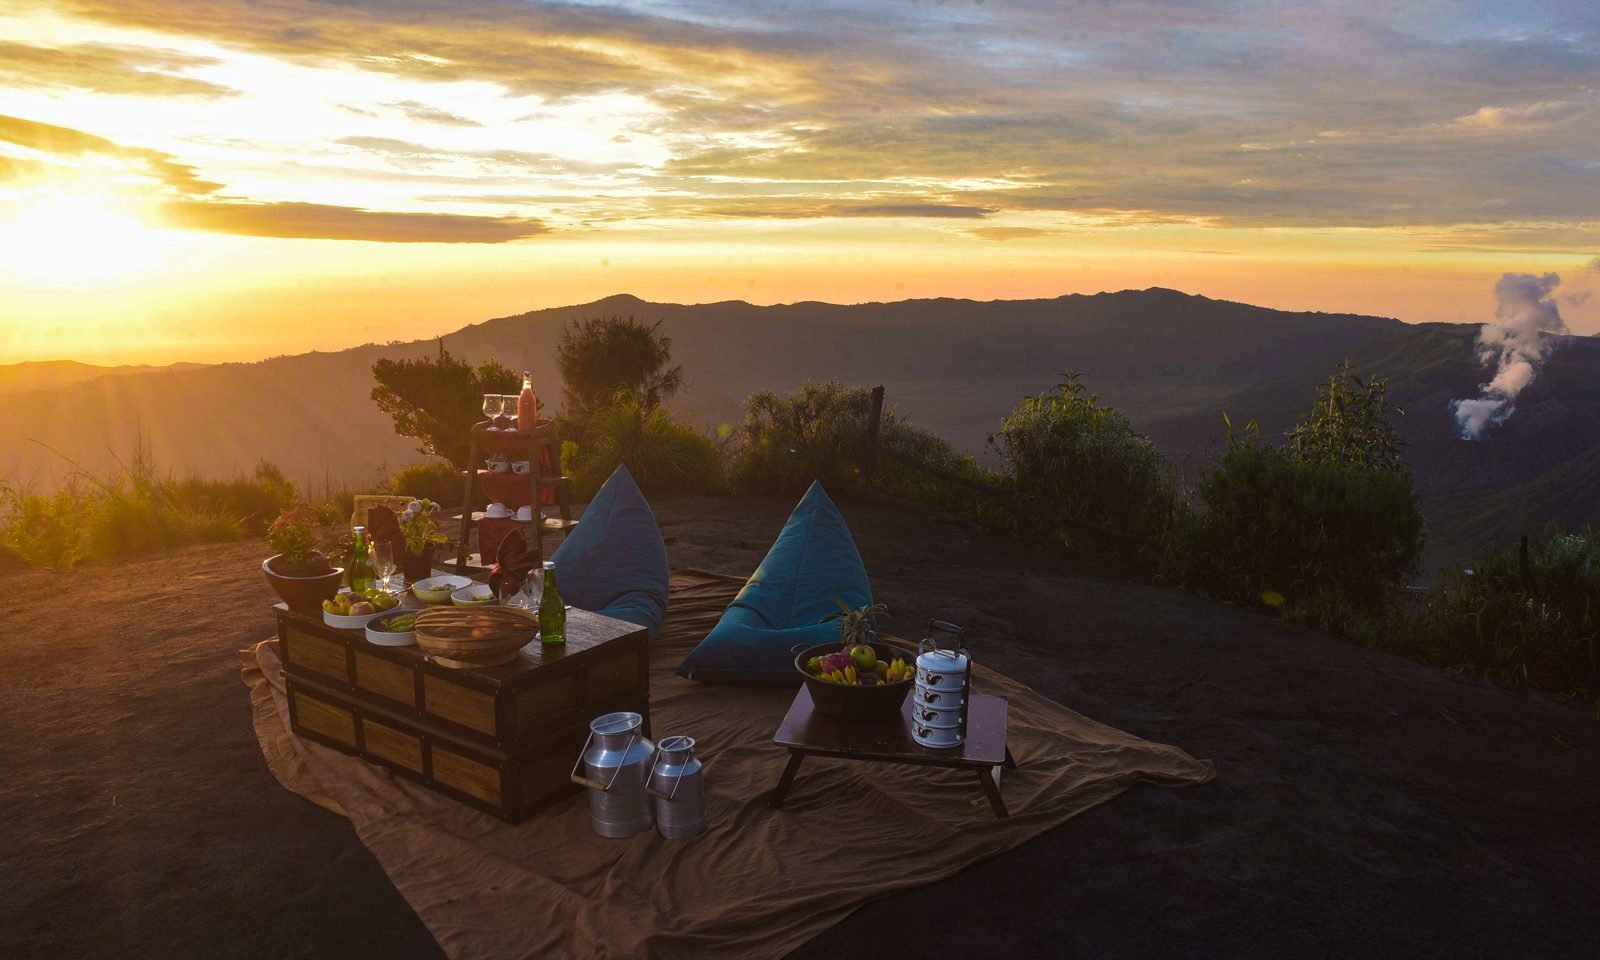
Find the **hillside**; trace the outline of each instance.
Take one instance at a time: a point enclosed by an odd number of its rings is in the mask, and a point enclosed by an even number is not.
[[[744,397],[757,388],[790,389],[809,377],[884,384],[896,409],[975,453],[1018,398],[1048,388],[1068,367],[1084,371],[1095,389],[1140,422],[1176,412],[1214,409],[1217,398],[1287,371],[1338,357],[1401,325],[1397,320],[1325,314],[1292,314],[1154,289],[1031,301],[925,300],[843,306],[811,302],[765,308],[737,301],[703,305],[652,304],[627,296],[476,323],[445,337],[445,347],[458,357],[498,360],[514,369],[531,369],[545,403],[559,406],[560,392],[553,356],[555,339],[568,319],[617,313],[662,322],[689,382],[677,405],[694,420],[709,424],[737,421]],[[41,443],[95,470],[128,455],[134,436],[143,432],[160,464],[212,474],[248,469],[261,457],[276,463],[292,478],[331,476],[358,482],[416,457],[414,442],[393,436],[391,424],[369,402],[371,362],[380,357],[422,356],[438,349],[434,341],[416,341],[173,372],[150,372],[12,393],[7,402],[13,414],[0,424],[0,475],[44,486],[61,480],[69,466]]]
[[[845,306],[812,302],[766,307],[735,301],[701,305],[657,304],[626,296],[484,321],[445,336],[443,345],[457,357],[531,370],[546,407],[561,406],[553,347],[565,322],[614,313],[662,323],[688,381],[675,406],[690,419],[706,426],[739,421],[742,400],[754,389],[790,390],[807,377],[885,386],[892,409],[984,458],[987,438],[1021,397],[1048,389],[1069,368],[1082,372],[1090,389],[1127,414],[1190,478],[1214,458],[1223,443],[1222,411],[1240,425],[1255,418],[1266,436],[1279,436],[1310,403],[1316,384],[1347,356],[1360,370],[1391,377],[1391,397],[1407,411],[1402,426],[1412,464],[1434,520],[1436,550],[1477,539],[1463,524],[1480,522],[1479,499],[1504,494],[1492,515],[1537,524],[1560,508],[1559,493],[1513,509],[1511,492],[1600,447],[1600,340],[1570,337],[1519,401],[1517,413],[1484,442],[1458,441],[1447,404],[1473,394],[1484,376],[1473,351],[1476,325],[1404,324],[1381,317],[1284,312],[1155,289],[1021,301],[920,300]],[[248,470],[265,458],[298,482],[332,479],[367,487],[419,454],[370,403],[371,364],[380,357],[424,356],[439,349],[431,339],[282,357],[256,363],[124,373],[7,394],[0,434],[0,476],[45,488],[69,473],[69,459],[100,470],[130,456],[136,437],[143,436],[158,463],[176,471],[219,476]],[[1547,485],[1552,492],[1569,489],[1559,476]]]
[[[197,369],[205,365],[192,363],[179,363],[163,366],[141,365],[101,366],[73,361],[58,360],[54,361],[34,361],[10,364],[0,364],[0,395],[27,391],[56,389],[108,376],[123,376],[153,373],[169,373]]]

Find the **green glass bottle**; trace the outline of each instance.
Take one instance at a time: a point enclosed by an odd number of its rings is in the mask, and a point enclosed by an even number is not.
[[[354,537],[348,572],[350,588],[353,593],[360,594],[376,585],[376,578],[370,555],[365,526],[356,525],[353,532]]]
[[[540,635],[542,643],[546,645],[565,644],[565,606],[557,588],[555,564],[551,561],[544,561],[543,566],[543,593],[539,608]]]

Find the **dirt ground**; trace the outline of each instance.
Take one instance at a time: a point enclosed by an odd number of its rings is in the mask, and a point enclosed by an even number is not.
[[[930,615],[967,625],[975,657],[1088,716],[1216,761],[1217,781],[1192,790],[1137,789],[1020,848],[939,883],[868,905],[797,952],[796,957],[1557,957],[1593,955],[1600,934],[1600,723],[1568,703],[1512,694],[1184,594],[1086,575],[1034,551],[907,508],[852,501],[841,504],[896,632],[915,637]],[[235,653],[272,632],[260,543],[197,548],[65,573],[0,569],[0,957],[436,957],[439,949],[344,821],[283,790],[266,770],[255,741]],[[764,553],[793,503],[781,498],[670,498],[655,503],[674,565],[747,575]]]

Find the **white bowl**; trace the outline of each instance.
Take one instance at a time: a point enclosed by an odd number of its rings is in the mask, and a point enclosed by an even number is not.
[[[340,616],[323,611],[323,619],[325,624],[334,627],[344,629],[363,629],[369,621],[393,613],[397,612],[398,608],[390,608],[370,614],[355,616]],[[349,593],[348,589],[340,593]]]
[[[415,630],[398,632],[380,629],[386,619],[407,614],[415,614],[420,611],[391,609],[365,625],[366,636],[368,641],[377,645],[390,646],[404,646],[416,644]]]
[[[449,601],[453,592],[469,585],[473,582],[470,578],[458,575],[439,575],[420,580],[411,585],[412,592],[418,599],[428,603],[445,603]]]
[[[485,510],[484,515],[486,518],[501,519],[508,519],[513,517],[513,512],[510,508],[498,503],[492,503]]]
[[[517,475],[527,476],[530,471],[530,461],[524,460],[522,461],[512,461],[511,466],[512,472]]]
[[[484,461],[489,472],[500,474],[509,472],[511,469],[510,463],[503,459],[492,459]]]
[[[493,591],[487,584],[475,583],[452,592],[451,601],[458,606],[480,606],[493,604],[497,601]]]

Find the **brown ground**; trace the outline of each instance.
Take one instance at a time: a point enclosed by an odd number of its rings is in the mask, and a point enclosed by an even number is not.
[[[1040,554],[904,508],[843,503],[878,593],[906,635],[932,614],[967,625],[980,660],[1097,719],[1215,760],[1219,779],[1195,790],[1136,790],[1015,851],[913,893],[869,905],[795,954],[807,958],[919,956],[1253,957],[1553,957],[1593,955],[1600,930],[1600,725],[1570,705],[1507,693],[1175,592],[1081,575]],[[188,548],[153,558],[68,572],[0,571],[0,957],[432,957],[438,949],[344,821],[283,790],[266,771],[255,742],[234,652],[271,632],[259,544]],[[656,504],[674,564],[746,575],[762,555],[792,504],[776,498],[674,498]]]

